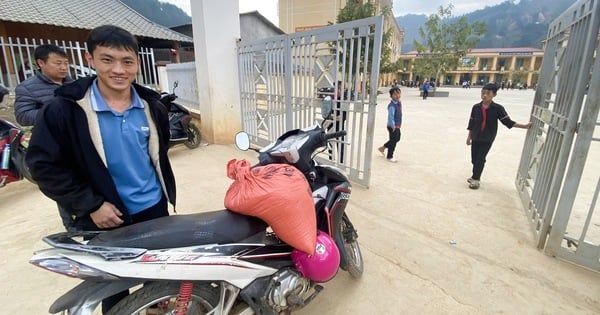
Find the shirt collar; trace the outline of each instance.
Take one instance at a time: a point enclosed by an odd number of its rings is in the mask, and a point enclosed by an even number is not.
[[[112,110],[105,101],[102,96],[99,90],[97,80],[99,79],[95,79],[91,87],[90,98],[90,102],[93,110],[97,112],[104,111],[112,111]],[[128,109],[135,108],[139,108],[144,109],[144,104],[135,90],[132,85],[131,90],[132,102]]]

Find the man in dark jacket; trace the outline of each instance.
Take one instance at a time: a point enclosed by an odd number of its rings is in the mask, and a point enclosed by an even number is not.
[[[40,70],[35,75],[20,83],[15,90],[15,101],[14,106],[15,116],[18,123],[23,126],[32,126],[34,125],[37,112],[53,98],[55,89],[62,85],[72,81],[68,75],[69,61],[66,52],[57,46],[49,44],[37,46],[34,52],[34,57]]]
[[[167,154],[169,139],[168,114],[157,93],[133,83],[139,67],[138,48],[136,39],[125,30],[112,26],[103,26],[92,30],[88,39],[87,61],[97,70],[97,77],[87,77],[61,87],[56,90],[57,97],[42,109],[32,135],[26,159],[32,174],[42,192],[55,201],[63,208],[61,215],[64,224],[68,230],[95,230],[112,228],[168,214],[166,200],[175,205],[175,180]]]
[[[168,202],[175,206],[176,189],[174,176],[167,154],[169,142],[169,126],[167,108],[159,101],[160,95],[133,82],[139,69],[138,44],[132,34],[116,26],[106,25],[93,29],[88,36],[86,60],[96,70],[97,76],[83,78],[59,88],[55,91],[56,96],[38,115],[29,146],[26,160],[34,179],[43,193],[58,203],[63,222],[68,231],[111,229],[168,215]],[[114,304],[128,294],[124,291],[103,301],[103,313],[107,312]]]

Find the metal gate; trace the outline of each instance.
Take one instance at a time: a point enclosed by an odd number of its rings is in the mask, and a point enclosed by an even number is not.
[[[577,2],[550,24],[540,76],[532,110],[533,127],[527,134],[516,182],[539,248],[544,248],[547,253],[595,270],[600,270],[600,216],[593,214],[598,208],[598,197],[600,189],[600,131],[598,117],[600,102],[600,58],[597,58],[599,43],[600,8],[597,1],[586,0]]]
[[[324,98],[328,96],[334,99],[334,107],[338,106],[332,128],[348,130],[347,136],[317,156],[319,162],[335,164],[344,170],[354,182],[368,187],[370,177],[371,153],[373,149],[372,137],[374,128],[377,87],[383,31],[383,16],[369,18],[331,26],[239,44],[240,91],[243,126],[244,130],[250,134],[252,142],[260,146],[266,145],[288,130],[307,127],[322,122],[321,107]]]

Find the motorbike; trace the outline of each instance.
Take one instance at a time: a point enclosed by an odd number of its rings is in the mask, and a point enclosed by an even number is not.
[[[191,149],[197,148],[200,144],[201,138],[201,134],[199,129],[195,124],[191,122],[192,117],[188,109],[174,101],[178,98],[175,91],[179,83],[175,80],[173,89],[171,93],[162,93],[160,101],[166,106],[169,115],[170,131],[170,146],[172,146],[183,143],[187,147]]]
[[[311,128],[288,131],[268,146],[259,150],[259,162],[256,166],[284,163],[299,169],[307,179],[311,190],[319,233],[315,252],[312,256],[304,255],[279,239],[264,221],[255,217],[242,215],[226,209],[192,214],[168,216],[104,232],[59,233],[42,238],[51,247],[35,252],[29,263],[44,269],[84,281],[56,300],[50,308],[49,312],[76,315],[91,315],[101,300],[123,290],[138,288],[109,310],[108,314],[288,314],[303,307],[313,300],[323,288],[320,284],[334,277],[340,268],[355,278],[360,278],[363,272],[363,259],[357,239],[358,235],[345,210],[351,194],[351,186],[345,173],[334,166],[318,164],[314,159],[315,151],[320,148],[324,150],[329,140],[345,135],[345,131],[326,133],[326,129],[317,125]],[[249,149],[249,136],[240,132],[236,137],[236,142],[241,149]],[[330,269],[327,277],[314,280],[315,273],[322,272],[323,267]],[[336,257],[334,269],[319,260]],[[330,252],[323,255],[324,248]]]
[[[33,183],[35,183],[32,178],[28,168],[25,162],[25,157],[29,141],[29,138],[25,136],[21,128],[20,128],[8,120],[0,117],[0,156],[3,162],[0,168],[0,188],[1,188],[12,182],[26,179]],[[0,85],[0,102],[2,102],[4,97],[8,94],[8,91]]]

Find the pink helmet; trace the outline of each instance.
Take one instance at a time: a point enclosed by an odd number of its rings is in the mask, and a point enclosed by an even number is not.
[[[329,235],[322,231],[318,231],[315,251],[313,255],[310,255],[300,250],[294,249],[291,255],[292,261],[294,262],[297,269],[302,275],[316,282],[325,282],[334,277],[338,269],[340,261],[340,253],[334,241]]]

